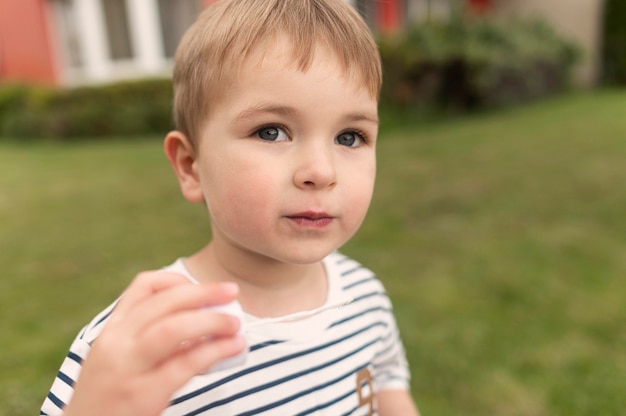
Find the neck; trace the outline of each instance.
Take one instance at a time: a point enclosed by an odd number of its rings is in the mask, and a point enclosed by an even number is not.
[[[233,281],[241,287],[239,301],[246,312],[257,317],[275,317],[316,308],[324,304],[327,293],[327,279],[322,261],[311,264],[288,264],[248,251],[225,248],[213,242],[188,259],[187,265],[194,276],[201,282],[222,281]]]

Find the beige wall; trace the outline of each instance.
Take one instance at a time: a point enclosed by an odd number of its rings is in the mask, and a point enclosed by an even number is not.
[[[604,4],[604,0],[496,0],[496,5],[498,12],[504,15],[540,16],[553,23],[556,30],[563,35],[577,42],[583,49],[583,56],[575,75],[576,81],[582,85],[592,85],[597,81],[599,66],[599,55],[601,47],[601,27]]]

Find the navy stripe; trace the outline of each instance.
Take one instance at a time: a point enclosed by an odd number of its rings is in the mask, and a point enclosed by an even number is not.
[[[83,360],[81,357],[74,353],[70,351],[66,357],[74,361],[80,365],[81,365]]]
[[[47,396],[49,400],[59,408],[62,409],[64,408],[66,404],[55,395],[51,392],[49,392],[48,396]]]
[[[269,389],[278,385],[283,384],[295,379],[324,369],[340,362],[352,356],[378,342],[380,339],[375,339],[348,353],[331,361],[310,368],[273,381],[241,392],[224,399],[211,403],[186,415],[187,416],[196,415],[204,411],[227,404],[228,403],[264,390]]]
[[[358,410],[358,407],[355,406],[355,407],[346,413],[345,413],[339,416],[348,416],[353,415],[356,410]]]
[[[72,379],[64,373],[63,372],[59,372],[57,375],[58,380],[59,379],[68,385],[68,386],[73,387],[74,383],[74,380]]]
[[[340,276],[344,277],[355,272],[359,270],[364,269],[364,267],[360,265],[357,266],[351,269],[341,272]]]
[[[250,346],[249,351],[250,352],[256,351],[269,346],[280,344],[286,342],[283,340],[270,340],[272,341],[268,341]]]
[[[112,314],[115,309],[116,308],[111,308],[111,310],[106,313],[99,321],[94,324],[93,328],[97,327],[99,325]]]
[[[78,339],[83,339],[85,335],[86,334],[88,329],[86,325],[85,327],[83,327],[78,336]]]
[[[375,281],[378,279],[375,275],[371,275],[370,277],[359,280],[348,285],[342,287],[343,290],[348,290],[353,288],[359,285]]]
[[[329,325],[329,328],[331,328],[345,323],[349,321],[365,315],[369,313],[377,312],[382,311],[389,311],[389,310],[382,307],[374,307],[365,310],[353,315],[349,316],[338,321],[336,321]]]
[[[324,403],[312,408],[308,409],[305,411],[297,414],[296,416],[302,416],[316,412],[331,406],[355,394],[356,394],[356,389],[354,389],[343,395],[338,397],[335,399],[331,401]]]
[[[360,296],[353,299],[353,303],[372,297],[378,296],[382,297],[386,297],[386,294],[383,292],[379,291],[375,291],[375,292],[366,293],[366,294]]]
[[[92,326],[92,330],[96,328],[104,321],[109,317],[115,308],[110,309],[105,315]]]
[[[329,348],[346,340],[368,331],[377,326],[385,326],[384,322],[376,322],[369,325],[343,337],[319,346],[293,354],[281,357],[253,367],[250,367],[239,372],[226,377],[195,391],[179,397],[171,401],[171,405],[175,405],[205,393],[219,386],[251,373],[297,358],[307,355]]]
[[[238,414],[237,416],[249,416],[253,415],[272,409],[279,407],[289,402],[310,394],[316,391],[321,390],[339,382],[348,377],[352,376],[363,368],[363,365],[336,378],[327,382],[318,385],[306,390],[270,404],[254,409],[250,411]]]
[[[90,325],[86,326],[78,338],[82,340],[83,340],[88,333],[90,333],[106,320],[111,314],[112,312],[115,308],[111,306],[111,309],[105,313],[103,317],[102,317],[96,322],[92,325]]]

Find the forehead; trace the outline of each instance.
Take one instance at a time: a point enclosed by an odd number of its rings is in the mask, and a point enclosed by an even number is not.
[[[258,50],[245,59],[236,71],[231,72],[232,81],[226,92],[207,115],[206,123],[225,125],[246,125],[240,123],[244,121],[251,122],[263,118],[275,116],[293,121],[300,125],[335,126],[349,122],[370,122],[378,126],[377,101],[363,83],[350,78],[342,67],[332,51],[321,46],[317,47],[310,63],[305,69],[301,67],[294,55],[290,44],[286,42],[278,42],[263,50]]]
[[[241,58],[240,64],[234,67],[240,68],[235,73],[235,82],[245,76],[253,76],[260,73],[286,70],[291,71],[298,71],[305,75],[314,68],[315,73],[321,74],[325,73],[329,76],[339,76],[355,90],[368,89],[365,75],[356,62],[346,63],[342,62],[338,52],[323,42],[318,40],[311,45],[310,50],[304,51],[298,48],[290,38],[283,35],[279,35],[264,40],[246,56]]]

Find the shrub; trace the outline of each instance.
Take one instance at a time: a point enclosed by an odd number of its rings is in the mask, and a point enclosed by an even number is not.
[[[455,17],[445,22],[430,22],[411,26],[397,37],[380,39],[380,43],[385,75],[385,81],[382,94],[383,100],[404,106],[440,108],[451,111],[466,111],[476,108],[505,106],[547,95],[560,90],[567,85],[571,70],[578,56],[578,49],[572,44],[558,37],[548,25],[539,21],[496,21],[488,18],[472,19]]]
[[[602,78],[605,83],[626,85],[626,26],[624,23],[626,20],[626,2],[623,0],[607,0],[604,11],[602,65]]]
[[[21,138],[28,137],[54,138],[60,140],[68,140],[82,138],[128,135],[162,134],[172,128],[171,106],[172,100],[172,88],[170,80],[155,79],[120,83],[108,85],[57,90],[39,87],[21,87],[13,86],[0,88],[0,136]]]
[[[0,87],[0,131],[5,122],[8,122],[10,113],[15,109],[23,107],[28,99],[29,90],[26,86],[20,85],[7,85]]]

